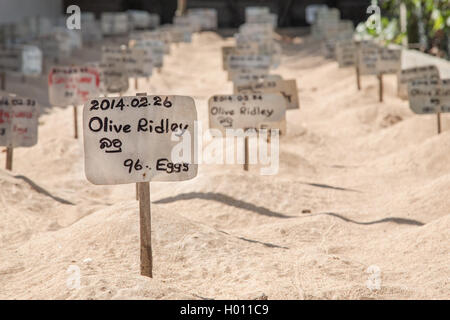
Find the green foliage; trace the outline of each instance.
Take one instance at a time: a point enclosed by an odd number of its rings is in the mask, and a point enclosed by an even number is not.
[[[382,19],[382,31],[380,36],[389,41],[397,43],[401,42],[402,38],[407,35],[401,34],[399,24],[399,8],[401,2],[405,3],[407,9],[408,31],[407,30],[409,43],[419,43],[419,32],[418,23],[420,18],[423,23],[427,40],[427,46],[424,50],[438,49],[442,52],[446,52],[448,57],[450,57],[450,46],[449,42],[450,32],[450,0],[383,0],[381,4],[383,18]],[[422,14],[421,19],[419,16],[419,5],[422,10]],[[395,24],[395,29],[391,24]],[[387,35],[382,33],[387,31]]]

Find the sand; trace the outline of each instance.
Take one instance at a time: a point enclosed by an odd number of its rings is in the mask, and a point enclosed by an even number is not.
[[[282,65],[273,72],[298,82],[301,110],[288,110],[287,125],[288,135],[281,138],[280,171],[276,176],[260,176],[258,167],[253,166],[245,173],[239,165],[200,165],[198,175],[194,180],[178,183],[151,183],[154,278],[150,279],[139,275],[139,218],[134,185],[94,186],[84,178],[83,139],[73,140],[72,108],[49,108],[46,77],[28,80],[24,85],[18,77],[8,76],[7,88],[11,91],[37,98],[42,107],[38,146],[14,149],[13,173],[0,169],[0,299],[257,299],[265,296],[272,299],[449,299],[450,182],[450,116],[443,115],[443,134],[437,135],[436,116],[416,116],[409,110],[408,102],[396,98],[396,76],[385,76],[385,103],[378,102],[376,77],[362,77],[363,89],[358,93],[353,68],[339,69],[336,62],[323,59],[320,54],[320,44],[305,36],[283,46]],[[155,73],[149,82],[140,78],[140,91],[162,94],[183,94],[195,97],[199,117],[207,129],[207,100],[211,95],[232,93],[232,86],[221,66],[221,46],[233,43],[213,33],[205,32],[193,36],[193,44],[174,45],[161,74]],[[94,61],[100,57],[95,48],[76,53],[71,62]],[[79,289],[67,285],[73,267],[80,269],[81,281]],[[370,267],[379,270],[379,289],[367,285]],[[0,164],[5,162],[5,153],[0,154]],[[133,87],[127,94],[136,93]]]

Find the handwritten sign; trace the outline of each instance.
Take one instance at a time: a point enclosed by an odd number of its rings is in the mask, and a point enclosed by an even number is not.
[[[18,73],[26,75],[40,75],[42,71],[42,53],[39,47],[28,45],[18,47],[4,50],[0,50],[0,70]]]
[[[228,60],[229,56],[234,55],[257,55],[259,52],[259,48],[258,43],[254,42],[250,42],[246,43],[243,43],[236,46],[228,46],[222,47],[222,64],[223,70],[228,70]]]
[[[95,67],[53,67],[50,72],[48,78],[49,96],[49,100],[52,105],[66,106],[83,104],[92,97],[98,96],[100,89],[100,73]]]
[[[394,49],[386,47],[379,48],[376,63],[376,69],[378,74],[394,74],[398,73],[401,69],[401,59],[402,53],[401,49]]]
[[[173,43],[183,43],[181,42],[189,43],[191,42],[192,32],[191,30],[179,26],[169,25],[162,25],[159,30],[162,31],[168,32],[170,35],[170,41]]]
[[[242,94],[265,93],[278,93],[283,95],[286,100],[287,104],[287,109],[298,109],[299,107],[298,93],[297,89],[296,80],[271,79],[269,80],[267,79],[260,82],[256,82],[238,85],[234,85],[234,94]]]
[[[104,185],[154,181],[178,181],[191,179],[197,175],[197,165],[193,164],[194,128],[194,122],[198,119],[194,101],[191,97],[181,96],[163,96],[153,95],[149,96],[107,98],[95,98],[85,104],[83,115],[85,162],[85,172],[87,178],[91,183]],[[186,160],[182,162],[172,160],[172,150],[183,139],[187,139],[190,144],[191,150],[183,150],[183,156]],[[184,153],[190,153],[190,157]]]
[[[248,23],[269,23],[274,27],[278,26],[277,25],[278,16],[275,14],[270,13],[269,8],[267,7],[246,7],[245,10],[245,21]]]
[[[352,40],[341,40],[336,43],[336,57],[339,67],[342,68],[353,66],[355,65],[356,55],[356,47]]]
[[[233,74],[242,73],[251,73],[251,71],[262,73],[263,72],[267,73],[270,68],[272,62],[270,55],[229,55],[227,63],[229,74],[229,78],[232,78]]]
[[[441,80],[441,87],[439,93],[439,97],[441,104],[441,112],[450,113],[450,79],[443,79],[445,80]]]
[[[38,131],[38,113],[36,100],[9,95],[7,96],[0,96],[0,145],[10,147],[31,147],[37,143]]]
[[[273,94],[268,94],[217,95],[209,98],[209,118],[210,128],[216,128],[224,132],[228,129],[247,129],[251,128],[258,129],[264,124],[281,122],[285,120],[286,106],[286,99],[280,94]]]
[[[273,25],[270,23],[244,23],[246,24],[242,24],[239,28],[239,33],[244,34],[242,35],[260,34],[264,37],[271,38],[273,37]]]
[[[126,92],[129,87],[129,79],[127,71],[123,63],[117,63],[112,62],[108,63],[100,63],[99,67],[100,71],[100,80],[102,89],[107,93],[119,93]]]
[[[357,56],[360,75],[377,75],[377,70],[376,65],[378,57],[378,46],[374,43],[370,41],[361,41],[359,45],[358,55]]]
[[[265,80],[269,81],[273,81],[282,80],[282,76],[275,74],[239,74],[238,76],[233,78],[232,80],[235,89],[238,86],[253,84],[259,83]]]
[[[128,17],[127,13],[109,12],[105,12],[101,14],[101,30],[104,35],[119,35],[128,33],[129,25]]]
[[[408,82],[408,94],[411,110],[417,114],[432,114],[437,113],[450,112],[450,80],[438,80],[421,79]]]
[[[148,77],[152,75],[153,64],[153,60],[150,52],[146,51],[145,49],[133,48],[128,48],[124,46],[102,46],[102,62],[109,63],[124,64],[126,71],[127,69],[128,76],[133,77]]]
[[[398,77],[398,95],[405,99],[408,97],[408,82],[415,80],[439,80],[440,76],[439,71],[436,66],[432,65],[427,66],[405,69],[401,71]]]
[[[163,59],[165,52],[165,45],[163,41],[154,39],[140,39],[136,40],[130,40],[130,47],[147,50],[152,58],[153,67],[159,68],[163,66]]]
[[[189,17],[194,17],[199,21],[200,25],[200,30],[216,30],[218,26],[218,17],[217,10],[212,8],[190,8],[192,9],[188,9],[187,13]]]

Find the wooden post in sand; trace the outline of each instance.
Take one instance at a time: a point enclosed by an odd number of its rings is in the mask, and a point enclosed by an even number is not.
[[[138,90],[138,77],[135,77],[135,90]]]
[[[244,139],[244,165],[243,167],[244,171],[248,171],[249,169],[249,138],[247,134],[246,133],[249,129],[250,128],[246,128],[244,131],[245,136]]]
[[[249,137],[247,136],[245,136],[245,141],[244,139],[245,145],[244,149],[245,154],[244,171],[248,171],[249,169],[249,152],[248,148],[249,142]]]
[[[138,93],[137,96],[130,96],[119,98],[96,98],[90,99],[99,105],[106,100],[109,106],[120,100],[122,107],[134,104],[135,100],[142,101],[146,100],[155,101],[159,100],[164,107],[140,109],[134,108],[127,108],[120,112],[110,108],[106,110],[101,109],[83,108],[83,128],[85,164],[85,174],[87,179],[94,184],[103,185],[130,183],[138,185],[139,203],[140,261],[140,272],[142,276],[153,277],[153,272],[151,218],[150,182],[154,176],[160,181],[181,181],[191,179],[197,175],[198,165],[194,163],[182,163],[178,158],[166,159],[176,145],[169,131],[157,138],[153,135],[142,136],[136,127],[134,128],[130,125],[122,130],[115,130],[107,135],[93,127],[89,124],[96,119],[106,117],[113,123],[125,122],[132,123],[136,120],[145,117],[157,119],[168,119],[165,125],[168,129],[169,119],[172,124],[182,120],[192,138],[194,134],[194,126],[197,116],[194,98],[186,96],[149,96],[145,93]],[[146,139],[147,144],[135,142],[142,138]],[[154,146],[150,152],[146,146]],[[104,143],[99,145],[99,141],[103,139]],[[181,168],[178,172],[172,169]]]
[[[6,170],[12,171],[13,159],[13,148],[12,146],[8,146],[6,150],[6,167],[5,165]]]
[[[6,86],[6,75],[4,71],[3,70],[0,74],[0,88],[1,90],[5,90]]]
[[[150,193],[150,182],[137,182],[136,185],[136,196],[139,201],[140,223],[140,260],[141,264],[140,268],[142,276],[152,277],[152,267],[153,263],[152,258],[151,233],[151,216]],[[137,93],[136,96],[146,96],[146,93]]]
[[[359,67],[360,66],[356,65],[356,72],[357,88],[359,92],[361,89],[361,85],[360,72]]]
[[[379,84],[379,102],[383,102],[383,75],[381,72],[378,76]]]
[[[153,264],[152,257],[151,234],[151,217],[150,194],[150,182],[138,182],[139,188],[139,201],[140,223],[140,264],[141,275],[153,278],[152,277],[152,268]]]
[[[78,121],[77,110],[77,106],[75,105],[73,105],[74,115],[74,138],[77,139],[78,139]]]
[[[437,112],[437,124],[438,134],[442,133],[441,132],[441,112]]]

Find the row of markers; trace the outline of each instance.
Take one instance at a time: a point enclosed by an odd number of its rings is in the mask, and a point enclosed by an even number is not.
[[[246,9],[246,22],[239,27],[239,32],[234,36],[236,45],[222,47],[222,53],[223,69],[228,73],[228,78],[233,84],[233,95],[212,96],[209,102],[209,113],[210,127],[222,130],[231,129],[252,130],[271,129],[278,130],[282,134],[286,134],[286,126],[285,115],[287,109],[299,109],[299,102],[297,84],[295,79],[284,79],[279,75],[270,72],[280,65],[282,52],[281,45],[275,39],[274,29],[276,25],[273,20],[274,14],[270,13],[268,7],[251,7]],[[249,166],[243,165],[246,170]]]
[[[164,25],[152,31],[133,31],[129,36],[126,44],[109,44],[101,47],[101,61],[82,65],[56,66],[50,68],[48,76],[49,102],[54,106],[73,106],[74,112],[74,136],[78,139],[77,106],[84,104],[92,98],[102,95],[115,94],[121,94],[127,91],[129,87],[129,78],[134,76],[136,89],[140,77],[150,77],[154,67],[160,72],[163,65],[164,55],[170,54],[171,43],[190,42],[192,32],[217,27],[217,16],[214,9],[193,9],[187,16],[176,18],[178,25]],[[0,95],[0,146],[6,146],[6,168],[12,171],[12,161],[13,149],[19,147],[31,147],[37,143],[39,109],[36,101],[32,98],[22,97],[4,91],[6,86],[6,74],[29,76],[39,76],[43,70],[43,58],[42,51],[36,46],[11,44],[0,49],[0,87],[2,91]],[[118,16],[118,13],[105,14],[103,20],[111,21],[111,16]],[[29,24],[37,28],[42,27],[42,22],[47,20],[40,19],[34,24]],[[134,26],[139,25],[139,18],[133,15],[134,19]],[[15,38],[15,42],[22,43],[25,39]],[[84,13],[84,20],[89,20]],[[43,35],[42,30],[36,34]],[[4,27],[0,29],[5,34]]]
[[[150,181],[179,181],[191,179],[197,175],[196,148],[201,139],[196,128],[197,112],[194,100],[186,96],[163,96],[140,93],[136,96],[124,97],[96,98],[85,104],[83,114],[84,136],[85,172],[87,179],[94,184],[105,185],[136,183],[136,194],[139,201],[141,252],[141,275],[153,277],[152,266]],[[285,131],[286,108],[298,108],[298,96],[295,80],[285,81],[279,76],[268,73],[280,63],[281,49],[273,39],[274,17],[267,8],[253,7],[246,10],[247,23],[239,28],[239,33],[235,36],[236,46],[224,50],[229,50],[223,57],[224,67],[234,84],[234,95],[214,95],[209,100],[209,127],[226,134],[229,129],[237,129],[243,132],[247,130],[275,129],[275,138],[277,130]],[[245,136],[245,159],[248,160],[248,137]],[[247,160],[243,169],[248,170]]]
[[[163,68],[163,54],[169,54],[171,42],[190,42],[190,34],[204,27],[217,27],[217,14],[210,14],[214,10],[205,9],[177,19],[178,26],[163,26],[155,32],[133,33],[128,44],[120,46],[106,46],[102,48],[102,62],[80,66],[59,66],[51,69],[48,77],[49,91],[49,100],[52,105],[74,105],[75,137],[78,137],[77,114],[76,105],[84,104],[83,120],[85,156],[85,171],[87,179],[96,184],[114,184],[136,182],[136,197],[139,201],[140,225],[140,271],[142,276],[153,277],[153,269],[151,233],[150,180],[167,181],[185,180],[195,177],[197,172],[197,165],[190,161],[186,163],[172,163],[170,154],[175,144],[168,133],[178,128],[182,130],[180,135],[187,132],[191,133],[191,147],[195,135],[193,130],[197,116],[194,100],[190,97],[172,96],[148,96],[144,93],[137,94],[137,97],[125,97],[107,98],[107,94],[125,92],[128,88],[128,77],[151,77],[153,67]],[[35,101],[8,94],[2,94],[0,98],[0,145],[7,146],[6,169],[12,171],[12,156],[15,147],[29,147],[37,143],[38,110]],[[120,29],[120,17],[112,13],[101,26],[107,25],[112,34]],[[0,53],[0,65],[2,89],[5,85],[4,71],[8,68],[2,68],[2,57]],[[23,72],[24,68],[18,67],[13,72]],[[18,61],[20,65],[26,62],[22,56]],[[150,135],[146,132],[158,132],[158,135]],[[39,74],[43,66],[40,70],[34,70],[34,74]],[[99,98],[101,92],[105,98]]]
[[[389,45],[377,39],[369,38],[363,38],[353,32],[353,26],[344,20],[340,20],[339,10],[322,7],[317,10],[315,21],[312,28],[312,35],[323,43],[323,53],[325,58],[337,60],[339,68],[355,67],[358,90],[361,90],[361,76],[366,75],[378,76],[379,84],[379,101],[383,102],[383,74],[397,74],[397,88],[398,96],[404,99],[408,99],[411,110],[417,114],[436,114],[438,133],[441,133],[441,113],[450,113],[450,79],[441,79],[438,68],[434,65],[428,65],[406,69],[402,69],[403,48],[395,45]]]

